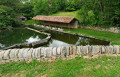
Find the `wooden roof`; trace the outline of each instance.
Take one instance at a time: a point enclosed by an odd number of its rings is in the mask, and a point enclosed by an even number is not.
[[[65,23],[69,23],[74,19],[76,18],[72,17],[68,17],[56,16],[38,16],[31,18],[34,20],[38,20],[45,21],[54,22]]]

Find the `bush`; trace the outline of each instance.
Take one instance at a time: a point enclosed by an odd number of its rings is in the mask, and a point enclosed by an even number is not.
[[[18,23],[15,19],[15,14],[13,9],[9,7],[1,5],[0,8],[0,26],[1,30],[3,28],[9,28],[20,25],[20,23]]]

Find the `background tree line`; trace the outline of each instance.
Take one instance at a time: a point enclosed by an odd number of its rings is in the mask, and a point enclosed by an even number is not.
[[[94,26],[101,25],[116,26],[120,26],[120,0],[0,0],[0,27],[3,26],[13,26],[18,25],[18,22],[14,20],[16,16],[23,15],[29,19],[30,19],[34,16],[39,15],[48,15],[53,14],[60,11],[76,11],[78,10],[76,17],[79,21],[80,24],[87,25],[96,25]]]

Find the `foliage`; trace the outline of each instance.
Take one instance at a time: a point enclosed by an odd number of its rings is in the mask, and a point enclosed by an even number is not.
[[[120,1],[116,0],[117,1],[111,0],[103,0],[105,1],[101,0],[88,0],[86,1],[82,0],[81,3],[83,4],[77,15],[78,18],[81,24],[90,25],[115,25],[115,26],[119,25],[120,22],[119,21],[120,17],[119,14],[120,16],[119,12],[120,8],[119,10]],[[91,18],[91,14],[90,16],[88,15],[90,11],[91,11],[91,12],[93,16]]]
[[[80,9],[81,4],[80,6],[79,3],[80,5],[80,0],[35,0],[34,2],[34,6],[33,10],[35,15],[47,15],[55,13],[59,11],[75,11],[79,9]]]
[[[3,26],[13,26],[13,23],[17,23],[19,23],[15,21],[15,17],[17,16],[21,16],[22,15],[30,19],[34,16],[39,15],[49,15],[54,14],[61,11],[71,12],[79,10],[75,17],[79,20],[80,24],[85,25],[96,25],[94,26],[101,25],[116,26],[120,26],[120,1],[118,0],[0,0],[0,6],[2,6],[0,9],[1,12],[5,12],[5,10],[7,14],[6,21],[11,20],[12,22],[7,22],[5,23],[1,22],[2,27]],[[8,8],[3,8],[4,5],[6,7]],[[62,14],[61,16],[66,16]],[[11,24],[6,24],[6,23],[10,23]],[[4,17],[4,15],[2,14],[3,16],[1,17]],[[13,21],[14,19],[14,22]]]
[[[3,0],[0,0],[0,20],[1,22],[0,22],[0,29],[2,29],[2,28],[11,28],[11,27],[19,26],[20,25],[20,22],[18,22],[15,19],[16,18],[17,14],[19,15],[20,14],[19,12],[21,11],[19,10],[21,6],[18,5],[21,5],[21,3],[20,0],[4,0],[4,1]],[[19,14],[18,14],[19,13]]]
[[[40,15],[38,14],[43,15],[48,15],[49,14],[49,10],[48,1],[46,0],[35,0],[34,3],[33,12],[34,10],[34,15]]]
[[[26,18],[27,16],[27,19],[31,19],[34,15],[33,12],[32,8],[33,10],[33,6],[31,2],[26,2],[23,4],[23,8],[22,6],[21,11]]]
[[[80,3],[82,2],[79,0],[67,0],[67,6],[65,10],[68,11],[75,11],[79,9],[80,9],[81,5]]]
[[[20,7],[21,9],[22,5],[21,0],[0,0],[0,5],[3,5],[11,8],[17,13],[21,12]]]
[[[64,16],[73,17],[77,18],[76,15],[78,11],[67,12],[61,11],[62,12],[58,12],[54,14],[51,14],[51,16]]]
[[[113,24],[114,25],[116,25],[120,27],[120,6],[119,8],[120,4],[120,1],[119,1],[115,4],[113,5],[118,7],[114,10],[114,14],[112,18]]]
[[[0,25],[0,29],[3,28],[7,28],[5,27],[11,26],[15,23],[14,19],[11,17],[15,16],[12,14],[11,16],[11,14],[13,11],[13,9],[9,7],[5,6],[1,5],[3,6],[0,6],[0,22],[1,20]]]

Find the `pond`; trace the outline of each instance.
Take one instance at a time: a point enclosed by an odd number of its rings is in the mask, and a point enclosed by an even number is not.
[[[51,31],[46,31],[52,35],[52,39],[50,40],[49,44],[45,45],[49,47],[53,47],[66,46],[73,46],[84,45],[82,46],[89,45],[109,45],[109,42],[104,41],[95,39],[93,39],[82,37],[77,36],[63,33],[59,32]]]
[[[11,46],[15,44],[28,43],[29,43],[41,40],[47,37],[48,36],[42,35],[41,34],[25,29],[15,29],[8,31],[4,31],[0,32],[0,49],[3,48]],[[109,45],[109,43],[105,41],[93,39],[82,37],[77,36],[68,34],[65,34],[60,32],[50,31],[46,31],[51,34],[52,38],[51,39],[47,45],[43,45],[46,47],[52,47],[67,46],[71,46],[86,45]]]
[[[11,46],[15,44],[28,43],[29,43],[33,42],[38,41],[47,37],[48,36],[42,35],[41,34],[25,29],[14,29],[12,30],[8,30],[0,32],[0,49]]]

